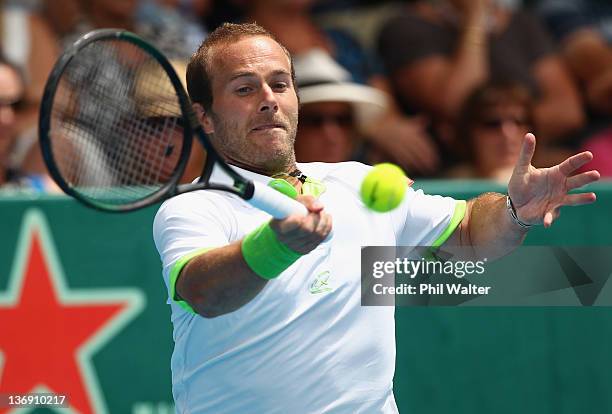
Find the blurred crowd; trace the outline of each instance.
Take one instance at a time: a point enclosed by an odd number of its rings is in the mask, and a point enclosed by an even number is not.
[[[293,53],[301,106],[296,147],[298,162],[322,161],[333,162],[356,160],[371,164],[386,161],[397,163],[412,177],[443,178],[485,178],[507,183],[520,148],[522,136],[532,130],[539,139],[535,162],[538,167],[552,165],[577,150],[588,149],[595,154],[589,169],[597,167],[603,176],[612,177],[612,2],[597,0],[429,0],[398,1],[329,0],[0,0],[0,186],[44,192],[57,190],[47,175],[37,143],[37,117],[46,79],[62,50],[87,31],[102,27],[126,28],[154,43],[181,69],[208,33],[225,21],[240,22],[255,21],[272,33]],[[203,161],[198,144],[183,181],[190,181],[197,175]]]

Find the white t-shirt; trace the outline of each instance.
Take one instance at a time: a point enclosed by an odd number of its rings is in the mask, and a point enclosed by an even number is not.
[[[364,413],[397,413],[392,388],[395,360],[394,307],[361,306],[360,246],[431,245],[449,226],[459,202],[448,197],[430,196],[410,188],[401,206],[387,214],[374,213],[365,208],[359,197],[359,184],[371,167],[355,162],[337,164],[313,163],[297,165],[304,174],[324,183],[327,189],[319,198],[333,219],[333,236],[308,254],[299,259],[278,277],[270,281],[254,299],[236,311],[209,320],[189,312],[170,299],[175,346],[171,362],[174,400],[179,413]],[[164,280],[169,288],[169,274],[176,261],[199,248],[223,246],[241,239],[271,217],[238,197],[224,192],[207,190],[188,193],[170,199],[161,206],[154,220],[154,239],[162,260]],[[270,178],[237,168],[247,178],[267,183]],[[211,180],[220,180],[217,171]]]

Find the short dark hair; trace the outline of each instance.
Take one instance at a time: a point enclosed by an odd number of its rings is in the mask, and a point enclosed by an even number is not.
[[[225,23],[208,35],[208,36],[198,49],[192,56],[187,68],[186,78],[187,84],[187,89],[192,102],[201,104],[207,112],[212,106],[213,99],[212,92],[212,73],[211,68],[213,53],[211,53],[215,47],[237,41],[247,37],[263,36],[274,40],[283,50],[287,56],[290,62],[291,78],[295,88],[295,74],[293,60],[287,48],[280,43],[270,32],[255,23],[245,23],[241,24]]]

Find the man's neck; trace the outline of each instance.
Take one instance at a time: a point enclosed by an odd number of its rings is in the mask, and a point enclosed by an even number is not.
[[[301,192],[303,183],[301,179],[302,174],[297,167],[295,159],[282,168],[262,168],[244,164],[237,161],[228,159],[227,162],[232,166],[238,167],[261,175],[283,179],[295,187],[299,195]]]
[[[290,174],[298,168],[294,159],[286,164],[272,167],[266,166],[260,166],[248,165],[236,160],[231,159],[227,159],[226,162],[231,165],[259,174],[271,177],[271,176],[281,174]]]

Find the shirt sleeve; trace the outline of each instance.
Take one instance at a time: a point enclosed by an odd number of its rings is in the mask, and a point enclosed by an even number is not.
[[[427,246],[438,247],[446,241],[458,226],[465,215],[466,205],[465,201],[437,195],[425,195],[422,190],[415,190],[409,187],[404,201],[393,217],[396,228],[397,246]]]
[[[414,190],[411,186],[413,182],[408,177],[408,186],[403,202],[396,208],[388,213],[395,236],[397,246],[419,246],[438,247],[445,242],[457,227],[465,215],[466,207],[466,201],[435,195],[427,195],[421,190]],[[338,170],[334,172],[334,176],[347,183],[354,183],[355,191],[359,192],[359,188],[366,175],[372,170],[371,166],[355,162],[338,163]]]
[[[175,268],[178,263],[181,269],[188,261],[199,253],[229,244],[232,232],[232,220],[228,214],[229,208],[225,206],[221,196],[214,194],[203,195],[203,191],[185,194],[174,198],[162,204],[154,219],[153,230],[154,241],[162,262],[164,280],[168,289],[169,298],[177,301],[180,306],[188,310],[182,302],[175,297],[174,286],[180,270]]]

